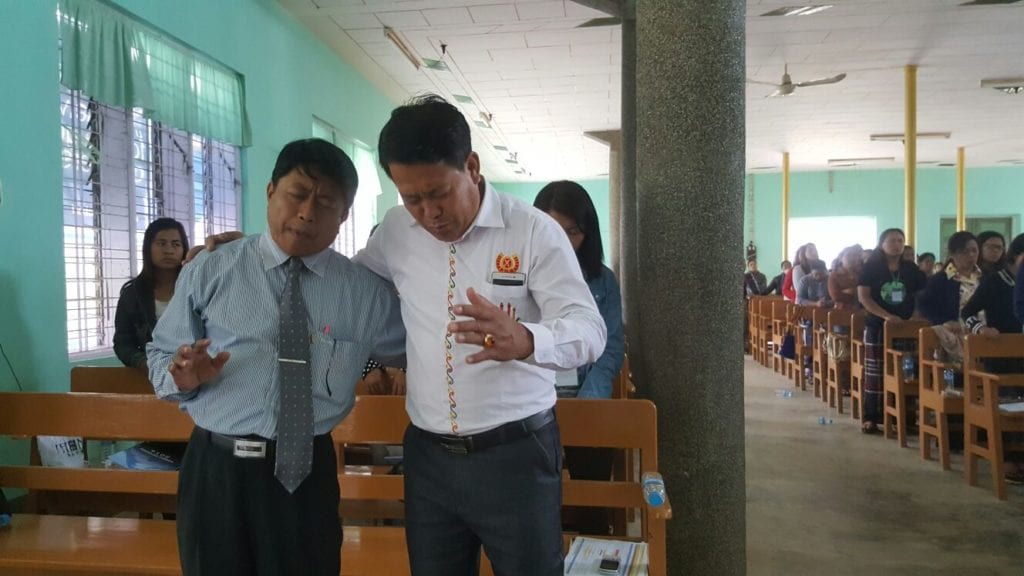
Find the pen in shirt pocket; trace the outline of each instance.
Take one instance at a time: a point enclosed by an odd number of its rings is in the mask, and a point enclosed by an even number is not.
[[[330,338],[330,328],[331,330],[329,323],[323,327],[322,333],[323,339],[326,340]],[[312,344],[315,338],[318,334],[313,332],[310,336],[310,343]]]

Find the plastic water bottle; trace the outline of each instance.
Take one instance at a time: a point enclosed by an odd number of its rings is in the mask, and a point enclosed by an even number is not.
[[[819,416],[818,423],[821,425],[831,425],[834,421],[830,418],[825,416],[821,416],[820,418]]]
[[[947,393],[951,393],[955,392],[955,371],[951,368],[946,368],[943,372],[943,376],[945,384],[945,390]]]
[[[642,480],[643,494],[646,502],[652,506],[660,506],[664,504],[666,500],[666,493],[664,481],[662,477],[659,473],[651,472],[643,473]]]
[[[102,440],[98,442],[98,457],[97,466],[105,468],[109,467],[108,459],[115,453],[117,448],[116,441],[110,440]]]
[[[905,381],[912,380],[916,380],[916,363],[914,357],[906,354],[902,360],[902,368],[904,379]]]
[[[776,396],[782,398],[793,398],[793,391],[789,390],[779,389],[776,392]]]

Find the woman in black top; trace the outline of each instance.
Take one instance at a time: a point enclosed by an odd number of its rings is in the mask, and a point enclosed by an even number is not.
[[[1005,267],[1006,259],[1006,241],[1003,235],[997,232],[989,230],[981,232],[977,236],[977,241],[979,248],[979,259],[978,264],[983,274],[987,275],[994,272],[997,272]]]
[[[1013,239],[1008,252],[1006,264],[995,273],[985,276],[973,296],[961,309],[960,316],[970,333],[994,336],[1003,333],[1022,333],[1022,322],[1016,318],[1013,308],[1013,300],[1016,277],[1024,258],[1024,233]]]
[[[181,269],[184,256],[188,249],[188,239],[184,228],[180,222],[170,218],[161,218],[152,222],[145,231],[142,250],[143,264],[141,273],[126,283],[121,290],[115,318],[114,351],[125,366],[137,368],[148,374],[146,355],[146,344],[152,340],[152,332],[160,316],[173,295],[176,281]]]
[[[894,228],[885,230],[880,236],[878,245],[863,267],[858,285],[858,299],[867,313],[864,338],[865,352],[865,371],[862,387],[862,428],[865,433],[877,432],[883,416],[882,365],[884,352],[882,346],[884,323],[910,319],[914,313],[916,293],[925,287],[925,276],[914,263],[903,258],[905,236],[902,230]]]
[[[928,281],[925,290],[918,296],[918,311],[933,325],[944,325],[949,331],[961,332],[960,317],[961,310],[978,288],[982,273],[978,266],[978,243],[974,235],[967,231],[960,231],[951,235],[947,243],[947,251],[950,256],[945,268],[931,277]]]

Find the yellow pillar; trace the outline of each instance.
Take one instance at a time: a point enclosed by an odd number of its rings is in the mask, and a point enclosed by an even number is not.
[[[782,175],[782,250],[783,260],[789,259],[789,212],[790,190],[789,153],[783,152]]]
[[[905,152],[905,224],[904,229],[908,243],[918,249],[918,244],[916,236],[916,155],[917,133],[916,103],[917,89],[916,84],[917,74],[917,67],[913,65],[906,65],[905,70],[905,130],[904,134]]]
[[[957,154],[957,231],[962,231],[966,230],[965,184],[965,147],[958,147]]]

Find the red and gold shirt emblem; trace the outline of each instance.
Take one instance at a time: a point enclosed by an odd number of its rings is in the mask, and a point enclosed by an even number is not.
[[[498,253],[495,262],[496,271],[504,273],[517,273],[520,267],[520,258],[515,254],[506,255],[503,253]]]

